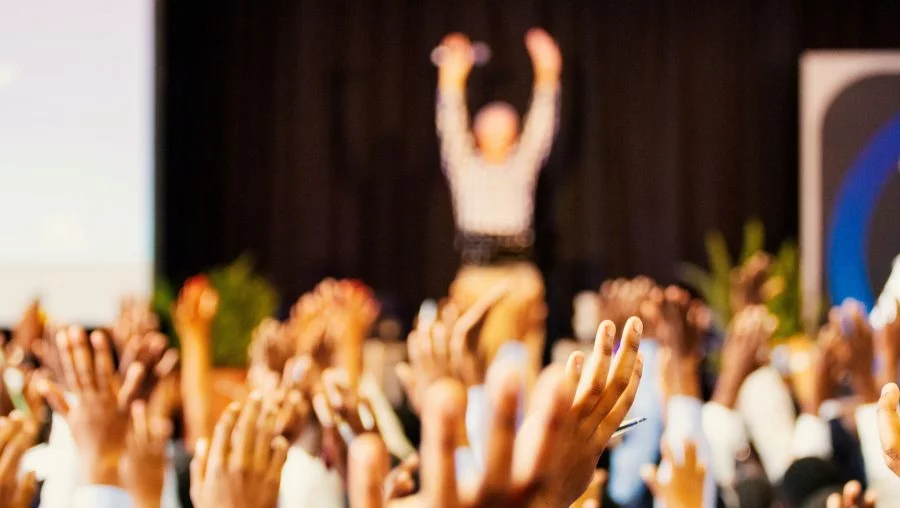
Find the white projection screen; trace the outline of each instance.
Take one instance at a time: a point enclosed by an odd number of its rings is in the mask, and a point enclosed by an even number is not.
[[[116,313],[118,299],[124,294],[148,294],[152,287],[154,240],[154,44],[154,0],[0,0],[0,327],[12,325],[31,298],[40,297],[51,319],[88,325],[107,324]]]

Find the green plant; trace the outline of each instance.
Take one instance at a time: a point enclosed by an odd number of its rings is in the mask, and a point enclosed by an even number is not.
[[[770,312],[778,318],[779,324],[773,336],[777,339],[790,337],[803,331],[799,251],[795,243],[787,239],[781,246],[770,268],[769,275],[766,304]]]
[[[760,253],[764,254],[771,260],[765,271],[765,281],[759,289],[762,300],[772,314],[778,318],[779,324],[773,336],[776,341],[801,333],[803,328],[800,286],[799,254],[796,244],[790,240],[785,240],[775,257],[764,253],[765,228],[759,219],[749,219],[744,227],[741,253],[736,264],[732,261],[723,233],[714,230],[706,234],[706,248],[709,271],[690,263],[681,263],[677,268],[679,278],[699,292],[712,311],[714,324],[720,330],[726,329],[733,315],[732,305],[735,273]]]
[[[243,255],[228,265],[214,268],[207,273],[210,282],[219,294],[218,310],[212,324],[212,361],[214,366],[227,367],[242,367],[247,365],[247,352],[253,330],[264,318],[274,315],[278,305],[278,298],[276,290],[266,279],[254,272],[254,264],[249,256]],[[158,280],[154,294],[154,305],[164,327],[169,331],[174,343],[178,344],[177,336],[172,329],[170,312],[176,296],[173,286],[165,280]]]
[[[732,318],[730,298],[732,272],[735,266],[730,255],[724,235],[719,230],[713,230],[706,233],[705,241],[709,270],[708,272],[701,267],[691,263],[681,263],[676,268],[678,277],[687,284],[698,291],[712,312],[715,326],[720,329],[725,329]],[[750,219],[745,225],[743,243],[738,265],[743,264],[755,253],[762,250],[764,245],[764,225],[757,219]]]

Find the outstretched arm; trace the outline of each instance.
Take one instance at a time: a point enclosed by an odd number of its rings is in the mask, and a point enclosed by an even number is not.
[[[522,166],[537,173],[549,153],[558,123],[559,95],[562,60],[559,48],[553,38],[544,30],[534,27],[526,35],[525,43],[533,63],[535,76],[532,102],[526,117],[519,145],[519,157],[523,158]]]
[[[436,105],[436,122],[437,132],[441,142],[441,154],[445,170],[449,176],[466,165],[473,152],[472,136],[469,130],[469,120],[465,97],[466,80],[474,62],[471,43],[465,35],[458,33],[452,33],[444,38],[441,44],[444,52],[438,66],[438,89]]]

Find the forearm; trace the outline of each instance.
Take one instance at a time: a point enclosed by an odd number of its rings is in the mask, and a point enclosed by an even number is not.
[[[560,73],[556,71],[550,71],[536,70],[535,72],[534,87],[536,90],[557,91],[560,84]]]
[[[718,379],[710,401],[717,403],[724,408],[730,409],[734,409],[737,401],[737,395],[743,380],[735,376],[728,373],[723,373]]]
[[[465,167],[473,148],[473,144],[469,130],[469,121],[464,89],[451,88],[438,88],[435,117],[437,133],[440,139],[441,156],[448,175],[452,175],[454,170]]]
[[[701,399],[701,392],[699,374],[699,359],[691,357],[678,357],[674,356],[671,360],[669,385],[670,395],[691,397],[697,399]]]
[[[182,356],[181,385],[182,397],[187,429],[188,444],[192,449],[197,439],[207,437],[211,434],[212,426],[210,415],[211,391],[211,352],[208,340],[197,337],[182,337]]]
[[[84,472],[83,482],[85,485],[98,486],[122,487],[122,482],[119,473],[119,468],[120,456],[116,455],[112,456],[93,456],[88,453],[81,453],[81,466]]]

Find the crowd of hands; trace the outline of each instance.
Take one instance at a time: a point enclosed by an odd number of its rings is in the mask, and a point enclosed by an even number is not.
[[[380,432],[378,416],[360,386],[363,375],[362,345],[380,311],[370,289],[356,280],[326,280],[299,299],[284,322],[268,318],[256,328],[249,351],[250,365],[245,385],[220,415],[211,414],[210,327],[218,308],[218,295],[204,277],[188,279],[171,311],[181,350],[172,349],[147,301],[124,299],[117,321],[89,333],[77,326],[54,325],[37,303],[27,309],[4,348],[0,427],[0,506],[31,507],[37,486],[34,474],[18,474],[23,454],[36,444],[51,411],[64,418],[73,436],[84,484],[118,487],[128,492],[136,507],[159,507],[175,414],[182,414],[193,458],[190,465],[190,498],[197,507],[275,507],[289,446],[304,441],[308,450],[341,475],[350,507],[599,506],[603,471],[595,468],[632,406],[643,372],[641,336],[653,337],[662,347],[660,366],[663,394],[702,397],[701,369],[710,319],[705,306],[677,287],[661,288],[647,278],[610,281],[599,290],[602,321],[590,352],[574,351],[564,364],[551,364],[527,389],[521,365],[481,358],[477,344],[480,323],[509,289],[501,284],[468,309],[459,308],[451,301],[442,301],[435,316],[419,316],[407,340],[408,361],[396,366],[410,406],[422,422],[418,452],[392,457]],[[839,384],[848,382],[861,403],[877,403],[884,462],[900,476],[900,391],[895,384],[900,343],[900,319],[874,332],[860,306],[851,303],[832,311],[818,336],[812,393],[798,401],[802,411],[815,413],[823,400],[833,397]],[[768,362],[768,346],[777,322],[763,306],[749,303],[735,312],[721,351],[719,376],[709,399],[733,409],[741,385],[752,372]],[[698,459],[696,443],[687,442],[679,455],[662,445],[662,456],[673,467],[664,481],[651,464],[641,473],[656,500],[673,507],[701,507],[706,466]],[[466,418],[468,389],[484,385],[489,400],[479,467],[461,471],[456,451],[471,446]],[[828,506],[868,506],[875,501],[853,481]]]

